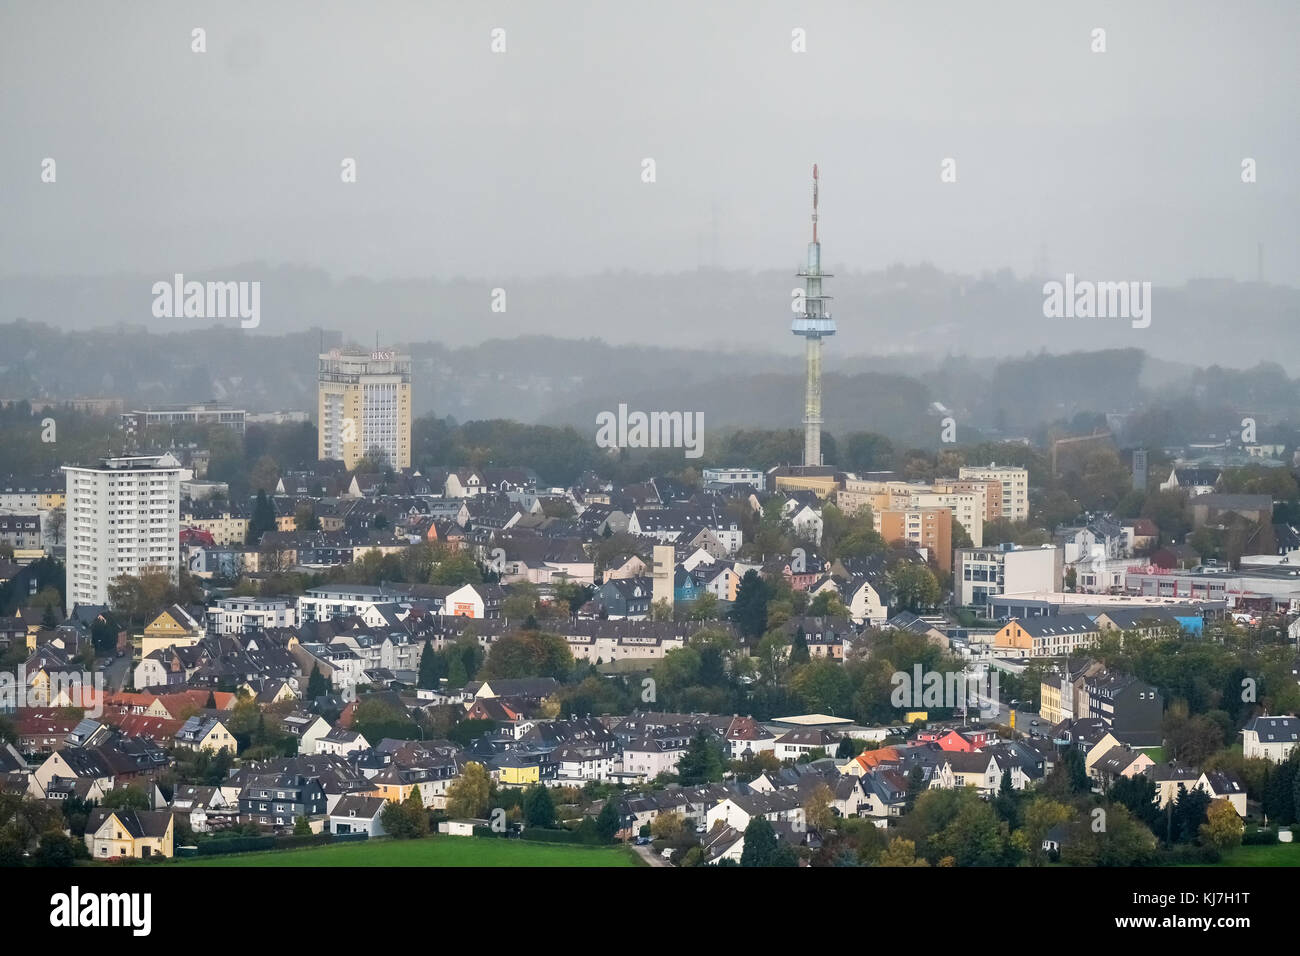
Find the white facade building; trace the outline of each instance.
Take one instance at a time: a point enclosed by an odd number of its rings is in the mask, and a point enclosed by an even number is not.
[[[981,548],[957,549],[953,573],[954,604],[964,607],[985,607],[992,596],[1037,591],[1058,591],[1060,581],[1059,566],[1060,550],[1052,545],[1036,548]]]
[[[297,623],[297,604],[295,599],[281,598],[230,597],[221,599],[207,612],[213,633],[224,635],[255,633],[273,627],[278,628],[295,627]]]
[[[179,532],[180,484],[183,468],[171,454],[156,456],[103,459],[98,467],[65,466],[66,484],[66,544],[67,550],[66,593],[69,609],[78,604],[108,604],[108,584],[121,575],[135,575],[150,567],[166,568],[174,581],[178,579],[180,560]]]
[[[730,468],[707,468],[702,470],[702,480],[706,485],[710,483],[733,484],[745,484],[752,485],[757,491],[761,492],[765,490],[765,476],[764,472],[754,469],[742,467]]]
[[[964,466],[959,469],[959,480],[973,479],[1000,482],[1002,486],[1002,517],[1012,521],[1019,521],[1027,519],[1029,512],[1028,483],[1028,473],[1026,468],[1010,466],[1000,466],[993,463],[987,466]]]

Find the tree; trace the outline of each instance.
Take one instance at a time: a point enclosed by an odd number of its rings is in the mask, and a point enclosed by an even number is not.
[[[1149,829],[1135,820],[1124,806],[1116,804],[1106,806],[1105,829],[1096,830],[1089,819],[1078,820],[1068,826],[1061,852],[1061,862],[1071,866],[1127,867],[1147,865],[1155,856],[1156,838]]]
[[[741,867],[765,867],[773,865],[777,848],[777,838],[771,824],[765,817],[755,816],[749,821],[744,833],[744,843],[740,863]]]
[[[442,660],[433,649],[430,641],[426,639],[419,663],[417,686],[422,689],[433,689],[440,686],[440,675]]]
[[[841,619],[847,619],[849,615],[849,610],[838,593],[831,589],[827,589],[816,595],[807,608],[807,615],[815,617],[827,617]]]
[[[102,654],[112,652],[116,650],[120,628],[111,612],[105,612],[94,620],[91,625],[91,635],[92,643],[96,651]]]
[[[934,606],[940,600],[940,588],[937,580],[928,567],[908,562],[901,562],[888,574],[890,584],[901,606],[910,611],[914,612]]]
[[[79,844],[58,829],[45,832],[41,836],[39,846],[33,860],[35,865],[43,868],[54,867],[69,867],[73,865],[78,853]]]
[[[50,510],[48,518],[47,525],[53,536],[55,545],[62,543],[63,536],[63,532],[66,526],[66,511],[64,507],[58,507]]]
[[[448,787],[446,807],[448,815],[453,818],[479,818],[486,814],[491,796],[491,783],[486,770],[483,764],[471,761],[466,764],[460,776]]]
[[[621,828],[621,823],[618,810],[614,798],[608,798],[596,818],[596,831],[601,843],[610,843],[615,841],[617,834]]]
[[[927,856],[952,856],[957,866],[999,866],[1007,863],[1008,845],[1006,829],[1000,822],[992,806],[981,799],[963,799],[955,817],[931,840],[932,850]]]
[[[810,653],[807,645],[805,632],[802,626],[798,626],[790,643],[789,663],[792,667],[808,663],[810,659]]]
[[[834,797],[834,793],[826,783],[820,783],[814,788],[802,805],[805,820],[808,826],[819,831],[826,831],[834,824],[835,816],[831,807]]]
[[[686,826],[683,814],[673,811],[659,814],[651,823],[650,828],[652,837],[671,843],[681,840],[686,833]]]
[[[1154,830],[1159,825],[1162,815],[1158,800],[1159,794],[1155,781],[1145,774],[1137,774],[1131,777],[1118,777],[1110,788],[1108,796],[1111,801],[1125,806],[1134,817]]]
[[[539,631],[522,630],[506,634],[492,644],[490,653],[479,674],[480,679],[512,679],[534,677],[552,677],[563,680],[572,670],[574,661],[567,642],[557,635]]]
[[[526,825],[531,827],[550,828],[555,827],[555,807],[549,789],[541,784],[535,784],[525,791],[523,799],[523,814]]]
[[[864,743],[846,735],[841,737],[835,752],[835,758],[838,760],[850,759],[855,757],[863,751]],[[919,764],[913,768],[919,770]]]
[[[137,787],[129,786],[116,788],[107,792],[101,802],[102,807],[108,809],[122,809],[149,810],[151,805],[149,797],[145,791]]]
[[[247,538],[247,543],[255,545],[261,541],[263,533],[276,531],[277,527],[274,507],[264,490],[259,490],[256,499],[252,515],[249,524]]]
[[[1029,804],[1024,813],[1023,827],[1014,834],[1016,846],[1032,866],[1042,865],[1045,861],[1045,853],[1041,847],[1048,832],[1054,827],[1067,823],[1072,817],[1072,810],[1067,805],[1040,794]]]
[[[319,531],[321,527],[320,521],[312,504],[304,503],[295,510],[295,529],[300,532],[307,531]]]
[[[725,768],[719,748],[715,746],[706,732],[702,730],[693,738],[686,751],[679,759],[677,770],[680,783],[685,787],[721,782]]]
[[[250,489],[255,489],[261,492],[274,492],[278,484],[280,476],[279,466],[275,459],[269,455],[262,455],[254,464],[249,474],[249,483]]]
[[[1171,812],[1171,838],[1173,842],[1190,843],[1198,838],[1201,826],[1207,821],[1208,811],[1212,798],[1200,787],[1188,791],[1184,784],[1180,784]]]
[[[820,658],[798,669],[790,681],[790,687],[802,699],[806,713],[823,713],[838,717],[847,714],[852,708],[853,685],[850,676],[842,664],[831,660]]]
[[[308,682],[307,691],[307,700],[314,700],[329,693],[329,685],[324,676],[321,672],[318,664],[314,663]]]
[[[1241,845],[1245,825],[1228,799],[1215,799],[1211,803],[1207,812],[1207,821],[1198,829],[1202,843],[1223,852]]]
[[[736,599],[730,612],[730,616],[744,636],[755,639],[762,635],[767,626],[768,614],[769,584],[752,568],[744,574],[738,589]]]
[[[470,583],[482,583],[482,573],[472,557],[464,550],[444,554],[441,559],[431,572],[429,584],[458,587]]]
[[[688,615],[691,620],[698,621],[715,620],[719,612],[719,600],[712,591],[703,591],[696,600],[689,605]]]
[[[293,832],[295,836],[308,836],[312,834],[309,818],[304,815],[296,817]]]
[[[161,567],[147,567],[141,569],[137,575],[120,575],[109,582],[107,589],[108,601],[114,612],[135,624],[142,625],[162,607],[177,600],[179,596],[173,583],[170,571]]]
[[[926,860],[917,858],[916,851],[916,844],[911,840],[894,837],[881,855],[877,865],[884,867],[925,867],[929,865]]]
[[[411,812],[411,807],[405,802],[390,800],[381,813],[381,824],[386,834],[396,839],[412,839],[422,835],[420,831],[419,818]],[[427,815],[420,806],[418,816],[424,819],[427,833]],[[418,787],[412,787],[412,793],[418,801]]]

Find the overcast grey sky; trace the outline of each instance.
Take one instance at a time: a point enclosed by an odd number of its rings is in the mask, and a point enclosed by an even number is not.
[[[1051,271],[1169,283],[1206,275],[1254,278],[1257,242],[1264,242],[1266,278],[1294,285],[1300,277],[1300,189],[1297,182],[1298,2],[830,2],[230,2],[4,2],[0,4],[0,275],[201,272],[252,260],[323,267],[338,275],[470,277],[691,269],[706,261],[730,268],[794,267],[807,240],[810,164],[821,164],[825,258],[833,268],[863,270],[928,260],[947,270],[1031,269],[1044,246]],[[340,182],[342,158],[357,159],[358,183]],[[506,29],[507,53],[490,53],[490,30]],[[40,183],[42,158],[57,160],[57,183]],[[191,53],[191,28],[207,30],[207,53]],[[1242,158],[1256,159],[1258,183],[1241,183]],[[944,157],[957,160],[957,183],[939,182]],[[641,182],[642,158],[657,161],[657,183]],[[1106,29],[1106,53],[1090,52],[1094,27]],[[793,29],[806,29],[807,53],[791,52]]]

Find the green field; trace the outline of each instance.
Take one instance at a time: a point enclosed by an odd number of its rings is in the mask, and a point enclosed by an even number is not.
[[[1240,867],[1300,867],[1300,842],[1288,844],[1277,844],[1239,847],[1225,854],[1217,866]]]
[[[645,865],[631,848],[575,846],[487,838],[438,836],[424,839],[407,841],[381,840],[347,843],[300,849],[198,857],[171,862],[166,866],[237,867],[324,867],[339,866],[408,867],[632,867]]]

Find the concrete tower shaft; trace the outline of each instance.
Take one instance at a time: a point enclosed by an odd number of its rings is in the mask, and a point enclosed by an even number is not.
[[[820,243],[818,233],[819,179],[818,167],[813,165],[813,180],[812,241],[808,245],[806,270],[797,274],[804,279],[803,312],[792,321],[791,332],[806,338],[806,379],[804,423],[805,429],[804,466],[821,465],[820,433],[823,422],[821,396],[822,392],[821,377],[822,338],[835,334],[836,326],[827,306],[830,298],[822,292],[822,280],[830,275],[821,270]]]

